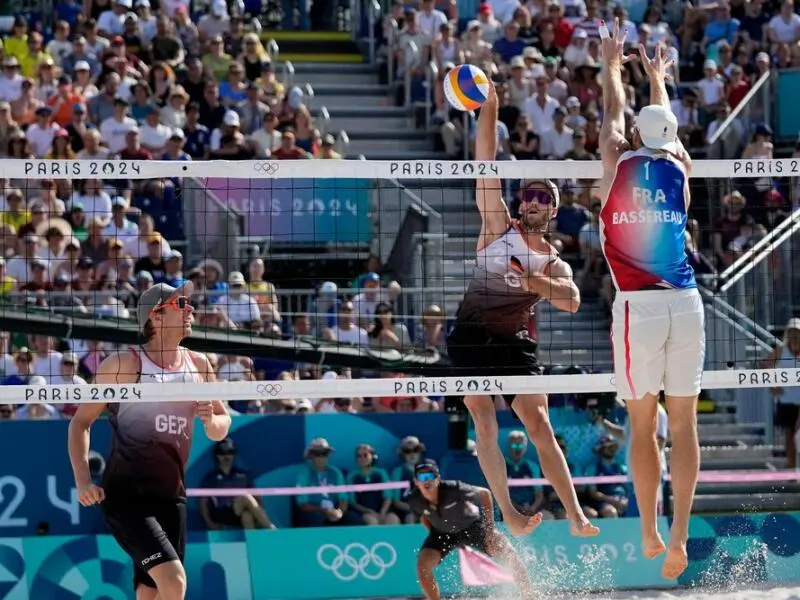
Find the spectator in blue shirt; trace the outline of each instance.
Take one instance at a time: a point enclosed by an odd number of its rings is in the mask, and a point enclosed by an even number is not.
[[[186,108],[186,123],[183,129],[185,136],[185,140],[183,146],[184,151],[195,160],[203,160],[208,158],[210,145],[210,130],[199,122],[200,114],[200,105],[195,102],[190,102]]]
[[[519,38],[519,24],[515,21],[508,22],[504,29],[504,36],[495,42],[493,48],[493,52],[499,59],[502,63],[509,64],[514,57],[522,54],[526,46],[525,41]]]
[[[624,516],[628,506],[628,495],[626,483],[610,483],[589,486],[588,495],[591,499],[595,508],[602,518],[614,518]],[[599,476],[612,476],[627,475],[627,468],[619,462],[617,458],[618,442],[610,435],[604,435],[596,444],[595,451],[597,458],[596,462],[588,466],[584,474],[588,477]]]
[[[348,508],[347,494],[333,492],[327,493],[303,494],[296,496],[297,511],[296,525],[303,527],[335,525],[341,525],[345,524]],[[341,486],[345,483],[343,474],[338,468],[329,465],[329,456],[334,450],[325,438],[315,438],[309,445],[305,452],[306,465],[297,476],[297,487],[304,487]]]
[[[33,373],[32,369],[34,357],[32,351],[26,347],[21,347],[14,357],[17,373],[7,377],[2,380],[2,385],[27,385]]]
[[[734,44],[740,25],[739,20],[731,17],[730,12],[730,7],[724,2],[718,4],[714,12],[714,17],[705,27],[702,45],[708,57],[713,58],[717,57],[709,54],[710,50],[709,46],[714,46],[720,42],[726,41],[730,44]]]
[[[249,494],[242,494],[241,496],[203,497],[200,506],[201,515],[208,529],[215,530],[232,528],[255,529],[275,529],[274,525],[255,497]],[[254,487],[248,472],[235,465],[236,447],[230,437],[215,444],[214,453],[217,466],[205,475],[200,486],[207,489],[216,488],[223,489],[240,488],[245,489]]]
[[[508,434],[508,454],[506,458],[506,471],[509,479],[539,479],[542,475],[539,466],[525,458],[528,447],[528,441],[526,433],[520,430],[514,430]],[[529,487],[511,487],[511,499],[518,510],[533,514],[540,511],[545,502],[544,492],[542,486],[533,486]],[[553,518],[549,513],[542,518]]]
[[[156,283],[165,283],[173,287],[177,288],[184,284],[186,280],[182,272],[183,262],[183,256],[181,252],[173,249],[164,257],[164,272]]]
[[[356,492],[350,494],[350,510],[355,513],[354,517],[367,525],[395,525],[400,523],[398,516],[391,511],[392,499],[391,490]],[[374,448],[368,444],[361,444],[356,448],[355,455],[357,468],[348,474],[347,483],[352,485],[384,483],[389,482],[389,477],[384,469],[377,467],[378,456]]]

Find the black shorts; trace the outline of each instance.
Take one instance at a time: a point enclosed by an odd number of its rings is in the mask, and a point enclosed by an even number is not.
[[[776,406],[775,413],[775,426],[786,429],[794,429],[797,424],[800,417],[800,405],[782,403],[778,402]]]
[[[454,376],[484,377],[541,375],[543,370],[537,358],[538,343],[525,330],[512,334],[495,334],[478,325],[457,323],[448,337],[447,342],[448,353]],[[505,400],[510,403],[514,400],[514,394],[504,395]]]
[[[431,530],[422,545],[421,549],[430,549],[440,552],[442,559],[455,549],[468,546],[483,553],[487,553],[486,534],[486,529],[483,519],[464,530],[454,533],[443,533]]]
[[[156,589],[155,581],[146,573],[153,567],[174,560],[184,561],[187,532],[187,520],[186,503],[179,501],[144,501],[138,504],[134,501],[122,503],[118,501],[102,503],[105,521],[112,535],[122,548],[134,561],[134,574],[133,579],[134,591],[140,584]]]

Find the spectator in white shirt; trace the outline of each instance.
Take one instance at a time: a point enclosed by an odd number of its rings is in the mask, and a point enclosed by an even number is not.
[[[280,146],[282,139],[282,133],[276,129],[279,123],[278,115],[272,112],[265,115],[263,127],[252,133],[249,138],[256,146],[258,150],[258,156],[262,158],[269,157],[272,150]]]
[[[374,320],[375,310],[377,306],[382,300],[381,295],[380,278],[377,273],[371,272],[361,277],[360,282],[361,292],[353,298],[352,302],[357,321],[360,326],[364,328],[368,327]]]
[[[51,383],[55,385],[65,384],[80,385],[86,384],[85,380],[77,374],[78,363],[79,363],[77,355],[72,351],[63,353],[60,365],[59,374],[55,376],[51,379]]]
[[[16,280],[18,286],[22,286],[28,283],[32,278],[32,261],[37,258],[37,254],[39,250],[40,237],[34,233],[31,233],[26,235],[21,244],[21,253],[8,260],[6,268],[6,274]]]
[[[45,335],[30,336],[34,352],[33,371],[34,375],[41,375],[50,383],[52,378],[60,374],[60,365],[63,357],[61,353],[54,350],[54,339]]]
[[[124,34],[124,25],[126,18],[132,7],[132,0],[113,0],[112,8],[100,14],[97,22],[97,26],[99,34],[106,38]]]
[[[52,57],[57,65],[61,67],[63,58],[72,52],[72,43],[69,41],[70,29],[69,23],[65,21],[58,21],[55,27],[54,38],[46,45],[45,52]]]
[[[242,272],[235,271],[230,273],[228,282],[230,287],[227,296],[222,299],[222,304],[229,319],[238,325],[242,325],[255,321],[260,321],[261,317],[259,306],[256,300],[246,293],[246,282]]]
[[[573,148],[573,130],[565,126],[565,120],[567,113],[563,107],[559,106],[555,110],[553,114],[553,127],[541,133],[540,140],[540,155],[546,159],[561,159]]]
[[[419,30],[427,39],[427,45],[431,45],[438,36],[441,26],[448,23],[447,16],[442,12],[435,9],[434,0],[422,0],[420,4],[420,8],[417,14],[417,22]]]
[[[16,419],[21,420],[45,420],[58,419],[62,416],[55,407],[49,404],[43,403],[31,403],[20,407],[16,412]],[[45,377],[34,375],[28,380],[28,385],[37,386],[47,385],[48,381]]]
[[[566,99],[565,106],[567,110],[566,125],[573,130],[578,129],[584,129],[586,126],[587,120],[581,113],[581,106],[580,101],[576,96],[572,96]]]
[[[706,60],[703,67],[704,71],[704,78],[697,82],[697,86],[699,90],[700,103],[703,110],[707,113],[714,113],[723,101],[725,94],[725,85],[718,73],[718,68],[716,62],[712,60]]]
[[[489,3],[495,16],[501,23],[506,24],[510,22],[513,19],[514,13],[520,5],[519,0],[490,0]]]
[[[110,196],[102,189],[102,181],[95,179],[86,179],[79,183],[76,190],[70,199],[68,208],[77,205],[82,206],[89,222],[97,218],[106,223],[110,221],[112,214],[112,205]]]
[[[47,106],[41,106],[35,112],[36,118],[36,122],[30,125],[26,132],[26,136],[33,151],[37,157],[42,157],[49,152],[56,134],[60,129],[59,125],[51,121],[52,113],[52,109]]]
[[[154,106],[150,108],[146,117],[145,122],[140,129],[140,138],[142,147],[148,150],[155,156],[160,156],[163,152],[167,141],[170,137],[173,130],[160,122],[160,110]]]
[[[543,69],[536,73],[535,86],[535,94],[525,101],[524,112],[528,117],[531,123],[532,131],[539,135],[553,127],[553,115],[556,109],[560,106],[559,102],[548,94],[548,79]]]
[[[337,315],[337,321],[334,327],[324,330],[322,338],[328,341],[359,346],[368,346],[369,342],[369,338],[366,330],[358,326],[354,320],[354,307],[352,302],[347,301],[342,303],[339,308]]]
[[[117,154],[123,150],[126,146],[126,135],[130,131],[139,129],[135,120],[127,115],[129,104],[127,101],[121,98],[117,98],[114,103],[113,116],[103,121],[100,126],[100,133],[101,139],[108,148],[111,154]]]
[[[151,4],[149,0],[136,0],[135,4],[136,12],[138,16],[142,39],[145,43],[150,44],[157,33],[157,20],[151,11]],[[171,18],[175,15],[173,13],[167,15]],[[160,3],[162,10],[164,2]]]
[[[112,206],[111,219],[104,232],[104,236],[109,239],[118,239],[123,242],[126,249],[130,243],[138,239],[139,233],[139,228],[137,224],[127,218],[126,213],[128,204],[125,198],[118,196],[113,199],[111,205]]]
[[[226,0],[213,0],[211,6],[210,13],[201,17],[198,23],[198,31],[203,42],[212,38],[226,34],[230,28],[230,18],[228,13]]]
[[[588,34],[584,29],[576,28],[573,33],[570,43],[564,52],[563,60],[567,67],[574,69],[586,63],[589,57],[588,44]]]
[[[11,102],[18,100],[21,95],[21,87],[22,83],[25,78],[21,75],[19,63],[17,58],[13,56],[7,56],[3,61],[3,72],[0,78],[0,100]]]
[[[480,29],[480,38],[485,42],[491,45],[503,36],[503,22],[495,17],[491,6],[487,3],[483,3],[479,5],[478,16],[478,21]],[[511,16],[513,16],[513,11],[517,9],[515,6],[511,11]]]
[[[782,43],[795,44],[800,40],[800,16],[794,12],[794,0],[783,0],[781,3],[780,12],[769,21],[767,28],[767,33],[769,41],[774,45]]]

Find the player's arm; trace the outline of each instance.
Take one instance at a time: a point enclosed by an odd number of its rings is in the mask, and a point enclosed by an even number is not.
[[[657,44],[653,60],[648,58],[645,46],[640,44],[639,50],[642,66],[648,78],[650,86],[650,104],[662,106],[671,112],[672,108],[666,86],[666,74],[673,62],[669,52],[665,45]],[[691,160],[680,139],[675,139],[679,149],[676,158],[680,160],[689,175],[691,171]]]
[[[558,309],[572,313],[577,312],[580,306],[581,299],[579,290],[573,279],[573,273],[571,267],[558,257],[544,269],[544,273],[528,274],[527,280],[530,290],[545,298]]]
[[[104,500],[104,491],[93,484],[89,467],[90,431],[92,425],[108,406],[105,402],[81,404],[70,422],[68,430],[68,451],[80,502],[84,506],[90,506]],[[137,382],[139,367],[137,359],[129,352],[110,355],[100,365],[94,379],[94,384],[128,384]]]
[[[479,250],[492,242],[494,237],[500,236],[508,229],[511,220],[507,206],[503,200],[501,183],[499,179],[478,179],[476,183],[476,201],[482,220],[482,225],[478,245]],[[494,161],[496,157],[498,141],[497,131],[498,115],[498,101],[494,87],[490,85],[489,95],[481,108],[476,126],[475,159],[479,161]]]
[[[602,52],[605,65],[602,78],[603,102],[603,119],[598,142],[605,168],[615,168],[620,155],[628,148],[628,143],[625,137],[625,118],[626,96],[621,74],[622,65],[624,61],[623,52],[625,41],[624,31],[620,34],[619,22],[615,21],[613,33],[609,33],[603,28],[601,43]]]
[[[231,423],[231,418],[224,403],[218,400],[214,400],[210,402],[198,402],[198,416],[203,423],[206,435],[211,441],[221,441],[227,437]],[[211,383],[217,381],[216,375],[208,359],[203,353],[191,352],[191,356],[194,363],[206,383]]]

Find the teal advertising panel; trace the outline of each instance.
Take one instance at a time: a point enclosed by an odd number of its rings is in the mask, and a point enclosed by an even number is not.
[[[189,581],[188,600],[265,600],[399,597],[419,595],[415,571],[416,552],[426,534],[422,526],[393,526],[254,531],[209,532],[190,536],[187,548],[186,568]],[[603,520],[601,536],[588,540],[570,537],[567,522],[545,522],[532,536],[514,541],[530,568],[533,581],[543,590],[664,588],[695,585],[724,586],[734,583],[750,585],[780,584],[800,580],[800,512],[722,517],[694,517],[691,522],[690,566],[678,583],[660,578],[661,559],[646,561],[641,555],[638,519]],[[132,563],[109,536],[88,536],[0,538],[0,600],[71,600],[82,599],[133,600]],[[488,590],[463,590],[454,554],[436,572],[443,592],[479,594]],[[663,519],[658,526],[666,534],[667,522]]]
[[[776,109],[777,113],[777,127],[776,136],[780,139],[797,139],[800,132],[800,113],[797,109],[797,100],[800,96],[800,69],[782,69],[777,71]]]

